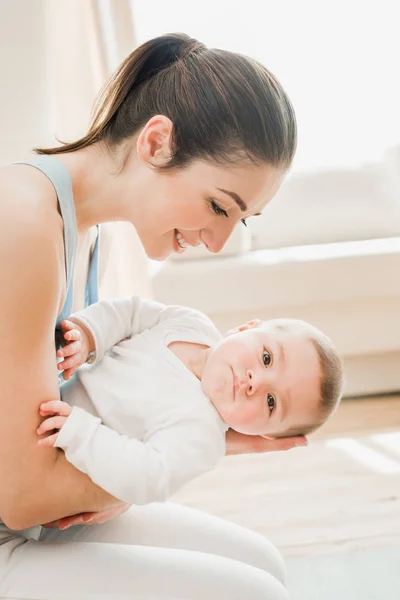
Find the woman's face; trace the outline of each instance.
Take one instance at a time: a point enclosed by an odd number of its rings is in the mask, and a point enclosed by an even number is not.
[[[167,133],[164,137],[158,129],[145,135],[141,133],[137,141],[138,161],[131,173],[134,178],[135,200],[132,220],[147,254],[151,259],[162,260],[175,252],[184,252],[187,247],[204,244],[210,252],[217,253],[222,249],[238,222],[260,213],[277,192],[284,177],[284,171],[270,166],[256,166],[249,164],[227,167],[218,166],[209,162],[198,160],[194,161],[187,167],[170,171],[164,171],[157,168],[169,159],[169,144]]]

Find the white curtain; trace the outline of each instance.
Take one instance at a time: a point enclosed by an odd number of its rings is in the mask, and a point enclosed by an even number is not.
[[[46,0],[47,49],[51,114],[53,131],[59,140],[70,141],[85,133],[89,123],[92,105],[99,90],[121,60],[135,48],[135,42],[132,17],[129,0]],[[102,298],[137,294],[148,298],[151,292],[147,258],[133,226],[128,223],[108,223],[102,226],[102,237],[100,261],[100,294]]]

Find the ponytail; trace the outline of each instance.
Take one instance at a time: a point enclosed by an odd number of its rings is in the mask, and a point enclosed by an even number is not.
[[[247,57],[219,49],[209,49],[203,44],[185,34],[168,34],[146,42],[128,56],[103,88],[95,105],[90,128],[86,135],[72,143],[63,143],[59,147],[35,150],[40,154],[55,154],[76,151],[103,141],[111,150],[138,132],[150,118],[158,114],[166,115],[173,122],[172,157],[166,168],[181,167],[197,157],[230,164],[244,156],[255,162],[269,163],[275,166],[289,167],[295,151],[297,135],[294,111],[288,98],[278,81],[266,68]]]

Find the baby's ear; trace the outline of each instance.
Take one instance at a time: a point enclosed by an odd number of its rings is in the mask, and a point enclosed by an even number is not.
[[[239,326],[231,329],[227,332],[226,331],[226,336],[228,336],[241,332],[257,327],[261,326],[261,321],[258,319],[254,319],[245,324]]]

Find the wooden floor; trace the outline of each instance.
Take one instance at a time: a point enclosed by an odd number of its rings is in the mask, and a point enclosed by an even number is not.
[[[310,437],[309,447],[296,449],[287,452],[225,458],[217,469],[193,482],[174,496],[175,501],[210,512],[260,532],[277,545],[285,556],[306,556],[396,544],[400,542],[400,395],[343,401],[335,416],[321,430]]]

